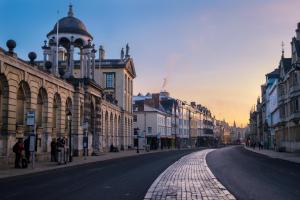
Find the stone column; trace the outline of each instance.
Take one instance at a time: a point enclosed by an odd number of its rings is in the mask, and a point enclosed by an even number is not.
[[[100,97],[96,97],[96,109],[95,118],[96,116],[95,128],[94,149],[94,154],[99,154],[100,150],[100,144],[101,146],[100,142],[101,128],[102,123],[101,125],[101,99]]]
[[[91,77],[94,81],[95,79],[95,55],[96,51],[97,50],[93,49],[91,54],[92,60],[92,77]]]
[[[92,146],[92,141],[90,139],[91,137],[90,132],[91,134],[90,128],[91,130],[91,123],[90,114],[91,110],[90,109],[91,105],[90,107],[91,101],[91,96],[90,94],[86,92],[84,95],[84,122],[88,122],[88,126],[87,135],[89,139],[88,150],[90,153]]]
[[[45,67],[45,64],[47,60],[47,54],[45,49],[43,52],[43,69],[47,69]]]
[[[66,73],[68,77],[69,77],[73,76],[74,62],[74,45],[72,44],[70,45],[69,54],[69,61],[68,72]]]
[[[7,134],[7,138],[6,153],[7,157],[11,157],[13,160],[14,154],[12,148],[16,141],[15,139],[16,133],[16,113],[17,95],[17,91],[19,86],[18,86],[16,81],[9,77],[7,77],[8,81],[8,86],[9,84],[8,91],[9,93],[8,98],[8,102],[9,102],[7,106],[8,111],[8,115]]]
[[[87,65],[86,63],[86,70],[87,68],[86,72],[86,76],[87,78],[91,78],[90,73],[91,75],[91,69],[90,71],[91,67],[91,57],[89,49],[87,52],[86,58],[87,57],[86,61]]]
[[[84,74],[85,68],[84,70],[85,65],[84,64],[84,59],[83,50],[84,49],[80,48],[80,77],[83,78],[84,78]]]

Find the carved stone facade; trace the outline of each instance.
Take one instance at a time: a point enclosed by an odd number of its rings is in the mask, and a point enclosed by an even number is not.
[[[60,25],[56,36],[52,30],[47,36],[49,40],[44,42],[44,61],[36,61],[30,56],[31,62],[21,60],[13,51],[14,45],[7,44],[9,51],[0,48],[0,162],[11,162],[14,156],[12,149],[18,138],[26,138],[33,130],[36,134],[37,142],[37,160],[49,159],[51,140],[60,137],[64,137],[71,142],[73,155],[80,157],[83,153],[83,136],[88,135],[88,154],[90,155],[109,150],[110,145],[123,149],[131,148],[133,142],[132,119],[132,90],[133,80],[136,76],[132,59],[129,55],[125,58],[111,60],[105,59],[102,45],[100,49],[100,58],[96,59],[94,45],[91,45],[92,36],[86,30],[82,22],[73,16],[73,11],[70,5],[68,16],[59,20]],[[34,129],[26,125],[26,116],[29,111],[34,111],[36,124]],[[114,74],[112,81],[113,87],[107,87],[106,74]],[[78,48],[80,52],[80,60],[73,58],[74,48]],[[66,116],[71,112],[71,139],[69,135],[69,122]],[[70,23],[76,24],[68,30],[69,26],[64,27],[66,20]]]

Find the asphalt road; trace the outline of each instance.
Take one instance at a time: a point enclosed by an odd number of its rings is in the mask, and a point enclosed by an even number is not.
[[[246,200],[262,200],[260,199],[267,200],[300,200],[300,164],[293,163],[288,161],[270,158],[256,153],[247,151],[241,146],[235,146],[233,147],[228,147],[216,150],[208,154],[207,159],[207,163],[212,172],[218,179],[237,199]]]
[[[0,199],[3,200],[52,200],[57,200],[61,199],[66,200],[91,200],[95,199],[108,200],[119,200],[123,199],[134,200],[136,199],[141,200],[144,196],[154,180],[162,172],[170,165],[176,161],[181,157],[193,151],[191,150],[180,150],[142,155],[118,159],[103,161],[95,163],[61,169],[58,169],[40,173],[9,178],[4,179],[0,179]]]

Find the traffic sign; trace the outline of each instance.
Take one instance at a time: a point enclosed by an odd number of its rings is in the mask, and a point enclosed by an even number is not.
[[[27,113],[27,119],[26,124],[29,126],[34,126],[35,122],[35,112],[34,111],[30,111],[28,112]]]
[[[35,135],[34,134],[30,134],[29,141],[29,150],[30,152],[34,152],[35,150]]]

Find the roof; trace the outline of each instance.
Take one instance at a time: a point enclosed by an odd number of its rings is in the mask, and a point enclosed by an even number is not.
[[[285,74],[286,73],[290,70],[292,66],[291,67],[292,59],[290,58],[282,58],[282,63]]]
[[[134,64],[132,58],[129,57],[125,59],[105,59],[100,61],[98,58],[96,61],[96,66],[101,66],[101,68],[125,68],[135,79],[136,75]]]
[[[70,33],[83,35],[91,38],[92,40],[93,38],[90,33],[89,34],[86,28],[86,27],[82,21],[78,19],[73,16],[72,5],[70,5],[68,15],[69,16],[61,18],[58,22],[58,32],[61,33]],[[48,38],[51,35],[56,34],[57,30],[57,22],[54,27],[47,35]]]
[[[174,99],[164,99],[160,101],[160,103],[166,112],[171,113],[172,113],[173,108],[175,101]]]
[[[266,73],[266,77],[269,79],[270,78],[279,78],[280,72],[281,71],[277,68],[271,72],[267,74]]]

